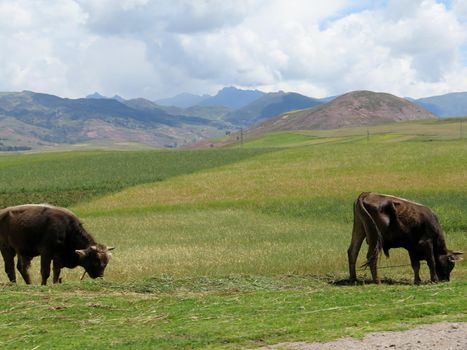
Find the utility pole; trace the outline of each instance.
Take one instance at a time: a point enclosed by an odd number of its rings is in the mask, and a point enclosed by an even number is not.
[[[243,128],[241,128],[240,131],[240,139],[241,147],[243,147]]]
[[[370,137],[370,133],[368,128],[367,130],[367,142],[369,142]]]

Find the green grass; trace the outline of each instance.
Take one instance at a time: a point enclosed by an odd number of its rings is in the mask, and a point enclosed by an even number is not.
[[[452,118],[448,119],[404,122],[362,127],[343,128],[335,130],[308,130],[280,132],[275,132],[263,135],[251,134],[246,133],[244,139],[243,147],[249,148],[268,147],[290,147],[310,145],[325,143],[344,143],[355,142],[364,143],[387,142],[422,141],[447,140],[453,140],[462,138],[466,138],[465,126],[462,135],[460,129],[460,123],[464,120],[464,126],[467,118]],[[241,146],[237,141],[233,146]]]
[[[244,278],[229,280],[219,280],[217,284],[207,286],[208,292],[191,292],[201,281],[183,281],[174,292],[132,293],[133,286],[91,283],[47,288],[37,287],[7,287],[0,296],[0,343],[3,349],[25,348],[70,349],[106,349],[110,347],[120,349],[191,349],[195,348],[212,349],[225,349],[252,348],[284,341],[324,341],[345,336],[362,337],[366,332],[387,329],[396,330],[405,329],[416,324],[446,320],[466,321],[465,289],[467,282],[414,287],[401,285],[352,287],[336,287],[311,279],[291,277],[279,281],[271,279],[256,280]],[[273,288],[278,283],[289,288]]]
[[[65,270],[63,285],[45,287],[0,285],[0,344],[4,349],[27,348],[103,348],[218,349],[251,348],[284,341],[323,341],[345,336],[360,336],[369,331],[409,327],[415,324],[439,321],[467,321],[466,285],[467,265],[458,263],[448,284],[413,286],[411,266],[389,267],[409,264],[407,253],[401,249],[391,250],[391,257],[380,260],[381,273],[389,285],[339,286],[347,277],[347,250],[352,228],[352,201],[361,192],[370,190],[398,195],[429,205],[439,216],[450,248],[467,251],[467,142],[455,136],[455,123],[410,123],[383,127],[366,141],[366,129],[344,130],[316,132],[312,131],[271,135],[240,148],[202,151],[146,152],[122,152],[100,151],[13,155],[0,155],[0,195],[3,205],[43,201],[71,207],[99,241],[116,247],[104,281],[79,281],[82,269]],[[38,259],[34,259],[32,270],[34,284],[39,282]],[[358,270],[362,280],[370,278],[369,270]],[[428,281],[428,268],[422,265],[422,278]],[[363,262],[367,247],[364,243],[359,261]],[[7,281],[3,273],[0,281]]]
[[[142,183],[161,181],[174,176],[196,172],[205,169],[239,161],[252,156],[263,153],[268,150],[226,150],[212,150],[176,152],[166,151],[146,151],[126,152],[104,151],[70,152],[22,154],[0,154],[0,207],[26,202],[40,203],[45,202],[61,206],[69,206],[75,203],[86,201],[94,197]]]

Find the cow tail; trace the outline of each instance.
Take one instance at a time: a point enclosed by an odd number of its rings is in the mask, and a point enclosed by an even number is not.
[[[367,241],[370,247],[374,244],[373,249],[368,259],[361,267],[368,267],[370,264],[370,262],[378,258],[383,247],[383,237],[374,220],[364,205],[363,200],[366,197],[367,193],[363,193],[357,200],[357,210],[361,218],[365,228],[366,233]]]

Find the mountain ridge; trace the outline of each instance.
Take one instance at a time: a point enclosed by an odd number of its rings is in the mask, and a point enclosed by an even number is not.
[[[171,115],[156,106],[143,105],[141,100],[122,103],[114,99],[100,98],[87,98],[73,99],[62,98],[52,95],[26,91],[23,92],[0,93],[0,125],[4,125],[0,137],[11,142],[11,134],[19,135],[16,139],[23,140],[21,146],[34,147],[39,147],[41,143],[49,145],[57,143],[75,143],[95,141],[138,142],[158,147],[172,147],[198,139],[218,134],[219,127],[209,120],[194,116]],[[31,127],[25,129],[24,124]]]
[[[446,117],[467,116],[467,92],[453,92],[446,94],[433,96],[416,99],[415,98],[414,102],[428,110],[434,114],[441,117]]]
[[[226,87],[220,90],[219,90],[217,94],[205,100],[198,104],[198,106],[224,106],[231,109],[236,109],[241,108],[253,102],[265,94],[264,92],[257,90],[246,90],[238,89],[234,87]]]
[[[424,119],[436,117],[417,104],[417,100],[412,100],[411,107],[407,110],[407,100],[390,94],[367,91],[355,91],[342,95],[319,99],[312,98],[293,92],[282,92],[266,93],[256,90],[245,90],[229,87],[218,91],[217,98],[244,94],[245,100],[235,102],[242,107],[234,109],[221,105],[197,105],[186,108],[163,106],[144,98],[124,99],[117,95],[110,99],[96,92],[86,98],[73,99],[29,91],[17,92],[0,92],[0,141],[3,149],[15,150],[19,147],[41,148],[41,146],[65,143],[72,144],[85,142],[135,142],[157,147],[176,147],[227,133],[231,134],[242,128],[249,132],[262,132],[286,129],[333,128],[357,125],[369,125],[404,120],[422,113]],[[344,112],[348,113],[348,118],[332,117]],[[463,101],[464,93],[453,93]],[[248,100],[253,100],[246,105],[242,105]]]
[[[322,104],[323,102],[318,99],[311,98],[297,93],[286,93],[282,91],[274,93],[267,93],[246,106],[231,112],[226,115],[225,120],[235,124],[247,127],[255,124],[269,118],[291,110],[307,108]]]
[[[154,101],[156,104],[168,107],[188,108],[197,105],[203,101],[207,99],[213,97],[207,94],[201,95],[197,95],[189,93],[182,93],[168,98],[158,99]]]

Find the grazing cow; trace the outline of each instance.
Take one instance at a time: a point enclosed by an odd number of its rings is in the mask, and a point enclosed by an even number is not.
[[[17,268],[27,284],[31,283],[28,271],[32,258],[41,255],[41,267],[42,285],[45,285],[50,274],[50,265],[53,261],[53,283],[61,283],[60,272],[62,267],[73,268],[77,266],[82,266],[91,278],[102,277],[113,248],[97,243],[91,235],[85,230],[80,221],[73,213],[66,209],[47,205],[20,205],[0,210],[0,249],[5,263],[5,271],[11,282],[17,282],[14,267],[14,258],[17,254]]]
[[[436,215],[426,206],[400,198],[388,195],[364,192],[354,201],[354,221],[351,244],[348,250],[349,269],[351,282],[356,280],[356,272],[355,268],[357,257],[363,241],[365,237],[369,246],[367,257],[367,261],[363,266],[370,266],[372,278],[375,283],[380,283],[377,271],[377,262],[381,249],[389,258],[389,249],[402,247],[408,250],[409,255],[414,273],[414,281],[417,285],[421,281],[419,273],[420,267],[420,260],[426,260],[429,267],[431,282],[444,281],[449,281],[450,273],[454,267],[454,260],[460,260],[461,252],[454,252],[447,249],[444,236]]]

